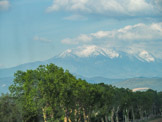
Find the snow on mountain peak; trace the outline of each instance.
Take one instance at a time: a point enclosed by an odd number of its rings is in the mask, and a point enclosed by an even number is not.
[[[156,60],[146,51],[144,50],[140,52],[139,55],[140,59],[144,60],[148,62],[154,62]]]
[[[72,51],[73,50],[69,49],[65,51],[58,56],[60,57],[65,57],[71,53]]]
[[[91,54],[95,55],[99,55],[98,54],[97,50],[96,52],[97,48],[95,45],[93,45],[89,46],[79,47],[78,50],[75,50],[75,54],[80,57],[87,57],[91,55]]]
[[[111,59],[119,57],[119,53],[113,50],[114,49],[105,48],[94,45],[90,45],[88,46],[83,46],[71,49],[69,49],[59,55],[59,57],[64,58],[64,57],[75,56],[84,58],[94,56],[98,56],[100,55],[111,58]],[[133,53],[128,53],[131,55],[136,56],[134,57],[138,58],[138,60],[149,62],[153,62],[155,61],[154,57],[145,50],[143,50],[135,54]],[[122,55],[120,52],[120,56],[122,57]]]
[[[71,55],[75,55],[79,57],[83,57],[96,56],[101,55],[106,56],[110,58],[115,58],[119,56],[119,54],[115,51],[111,49],[103,48],[93,45],[89,45],[91,46],[84,46],[73,49],[69,49],[62,53],[61,53],[59,57],[65,57]]]

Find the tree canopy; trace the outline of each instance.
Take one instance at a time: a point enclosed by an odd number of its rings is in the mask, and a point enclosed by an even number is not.
[[[68,71],[65,71],[61,68],[53,64],[47,65],[40,65],[37,69],[33,70],[21,71],[17,71],[14,76],[15,76],[13,83],[9,88],[11,95],[2,95],[0,98],[0,118],[3,118],[1,122],[6,122],[6,120],[12,122],[20,122],[18,121],[30,122],[68,122],[120,122],[118,121],[126,122],[138,120],[142,120],[151,118],[155,116],[162,115],[162,93],[150,89],[146,91],[140,92],[133,92],[129,89],[119,88],[109,85],[103,83],[95,84],[91,84],[82,79],[78,79],[74,76]],[[6,118],[6,113],[8,112],[10,117]],[[3,106],[6,106],[6,110]],[[15,119],[19,118],[19,120]]]

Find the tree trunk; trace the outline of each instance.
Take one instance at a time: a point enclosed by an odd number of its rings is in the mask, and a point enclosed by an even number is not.
[[[101,122],[104,122],[104,120],[105,119],[101,118]]]
[[[67,117],[65,115],[64,120],[64,122],[67,122]]]
[[[81,122],[81,108],[79,108],[78,113],[79,117],[77,122]]]
[[[70,116],[72,112],[72,108],[69,113],[69,111],[67,111],[67,116],[68,114],[67,118],[68,116],[68,122],[71,122]]]
[[[84,122],[89,122],[87,120],[87,116],[85,112],[85,109],[83,107],[83,112]]]
[[[51,119],[54,120],[54,111],[52,111],[50,115]]]
[[[105,121],[108,122],[108,116],[105,115]]]
[[[47,119],[46,112],[45,108],[42,108],[43,116],[44,122],[48,122],[45,120]]]
[[[111,122],[114,122],[114,113],[115,109],[113,108],[111,112]]]
[[[125,115],[125,122],[129,122],[129,110],[126,109],[125,112],[126,112]]]
[[[132,116],[133,122],[135,121],[135,116],[133,106],[132,108]]]
[[[116,115],[116,122],[119,122],[118,112]]]
[[[65,111],[64,122],[68,122],[67,110],[65,108],[64,113]]]
[[[142,121],[143,119],[143,113],[141,109],[139,110],[140,118]]]
[[[90,111],[87,117],[88,119],[88,122],[91,122],[91,112]]]
[[[118,117],[119,106],[118,106],[116,111],[115,114],[116,118],[116,122],[119,122],[119,115]]]
[[[78,110],[74,109],[74,121],[77,122],[77,111]]]
[[[70,118],[68,116],[68,122],[72,122]]]

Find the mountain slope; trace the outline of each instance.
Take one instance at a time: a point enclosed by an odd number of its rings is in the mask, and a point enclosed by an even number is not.
[[[0,69],[0,80],[3,82],[0,82],[0,86],[5,88],[6,86],[2,84],[11,84],[5,82],[10,82],[9,78],[7,77],[12,77],[13,79],[13,74],[18,70],[22,70],[24,71],[28,69],[34,69],[38,67],[40,65],[46,64],[53,63],[64,68],[64,69],[68,69],[71,73],[79,75],[85,77],[87,81],[92,82],[94,81],[96,83],[100,82],[104,82],[110,84],[114,83],[114,79],[117,79],[116,81],[120,81],[119,79],[125,79],[137,77],[146,77],[150,78],[155,77],[162,77],[162,61],[161,59],[157,59],[146,51],[142,51],[137,54],[132,54],[128,53],[114,50],[116,49],[111,49],[103,48],[95,46],[91,45],[93,46],[86,46],[73,49],[69,49],[62,53],[47,60],[43,61],[33,62],[20,65],[15,67],[4,69]],[[118,83],[113,85],[131,88],[131,82],[133,82],[132,88],[134,88],[134,86],[138,87],[134,81],[128,81]],[[152,81],[148,80],[148,82],[152,84],[152,88],[156,88],[159,89],[158,84],[154,87]],[[140,82],[147,85],[147,82],[147,81],[142,81]],[[161,83],[159,79],[157,84],[159,83],[159,86],[161,86]],[[6,78],[7,80],[4,79]]]
[[[45,62],[37,61],[38,62],[33,62],[24,64],[9,68],[1,69],[0,70],[0,78],[7,77],[13,77],[14,73],[18,70],[20,70],[24,71],[28,69],[34,69],[38,67],[40,65],[45,64]]]
[[[145,51],[140,52],[138,55],[133,55],[123,52],[119,52],[115,51],[115,50],[102,48],[94,46],[89,46],[91,47],[87,47],[72,49],[73,50],[70,49],[64,52],[59,55],[52,58],[46,61],[47,63],[53,62],[59,66],[61,66],[65,68],[65,69],[69,69],[72,73],[75,73],[88,77],[100,76],[110,78],[123,78],[138,77],[142,76],[147,77],[161,77],[162,75],[162,62],[160,59],[156,59]]]
[[[120,87],[133,89],[136,88],[147,88],[159,91],[162,91],[162,86],[161,88],[162,84],[162,78],[131,78],[129,79],[128,79],[114,83],[111,84],[118,87]]]
[[[100,47],[95,46],[91,45],[93,46],[78,47],[80,48],[73,49],[69,49],[62,53],[52,58],[45,61],[34,62],[21,65],[20,65],[16,67],[4,69],[0,69],[0,78],[7,77],[13,77],[14,72],[18,70],[34,69],[35,68],[42,64],[44,64],[53,63],[66,69],[70,70],[70,72],[81,75],[87,77],[93,77],[98,76],[115,79],[127,78],[136,77],[142,77],[140,76],[147,77],[162,77],[162,61],[161,59],[157,59],[150,54],[146,51],[139,52],[139,54],[134,55],[123,52],[119,52],[113,49],[102,48]]]

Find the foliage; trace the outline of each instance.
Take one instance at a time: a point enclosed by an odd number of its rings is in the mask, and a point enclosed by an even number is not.
[[[53,64],[48,65],[40,65],[37,69],[33,70],[21,71],[17,71],[15,74],[14,84],[9,87],[11,95],[2,95],[0,99],[0,116],[4,121],[17,122],[21,120],[25,122],[32,122],[30,121],[39,122],[43,121],[48,122],[84,122],[110,122],[108,121],[115,122],[123,121],[127,122],[130,121],[149,119],[149,118],[160,115],[162,114],[162,94],[160,91],[159,93],[150,89],[150,90],[143,92],[132,92],[130,89],[118,88],[103,83],[97,84],[90,84],[85,81],[81,79],[77,79],[71,74],[67,70],[65,71],[61,68]],[[6,119],[6,113],[10,116]],[[2,108],[7,105],[6,109]],[[14,119],[21,118],[18,120]]]

